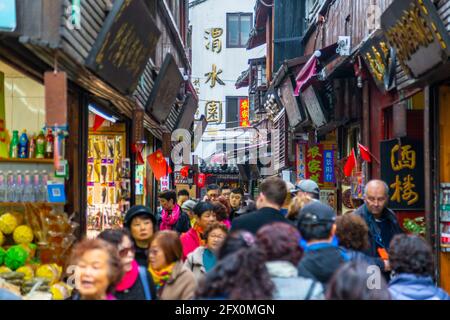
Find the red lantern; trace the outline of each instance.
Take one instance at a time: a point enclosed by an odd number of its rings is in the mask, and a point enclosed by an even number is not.
[[[205,186],[206,182],[206,177],[204,173],[200,173],[199,175],[198,173],[196,184],[199,188],[203,188]]]
[[[189,166],[184,166],[186,167],[183,167],[180,171],[181,176],[185,178],[187,178],[189,175]]]

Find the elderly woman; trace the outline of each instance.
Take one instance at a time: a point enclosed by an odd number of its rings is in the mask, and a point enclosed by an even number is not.
[[[70,259],[70,265],[75,267],[74,271],[75,287],[76,291],[71,298],[74,300],[116,300],[113,294],[115,288],[120,281],[123,275],[122,263],[118,253],[117,249],[107,242],[103,240],[99,239],[90,240],[86,239],[77,244],[73,249]]]
[[[165,230],[156,233],[151,242],[149,253],[149,270],[157,289],[157,295],[160,300],[189,300],[193,298],[197,285],[194,274],[188,269],[184,265],[182,261],[182,246],[177,232],[173,231]]]
[[[140,266],[135,259],[135,248],[131,239],[131,235],[127,229],[120,229],[116,230],[106,230],[99,234],[98,238],[107,241],[118,249],[119,254],[123,267],[124,275],[120,282],[116,287],[115,297],[119,300],[152,300],[156,299],[156,290],[151,276],[146,267]]]
[[[185,265],[188,269],[192,271],[196,277],[196,278],[199,283],[204,278],[205,274],[211,270],[215,266],[217,258],[217,254],[226,237],[228,233],[227,227],[223,224],[218,221],[207,228],[204,234],[206,241],[206,245],[198,247],[198,248],[188,255]]]

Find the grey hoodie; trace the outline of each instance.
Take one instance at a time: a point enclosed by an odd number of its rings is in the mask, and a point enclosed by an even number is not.
[[[206,247],[200,246],[188,255],[186,259],[185,266],[186,267],[193,272],[198,283],[202,280],[203,280],[206,274],[206,270],[203,264],[203,254],[205,250],[205,248]]]
[[[274,300],[303,300],[307,299],[314,300],[320,300],[324,299],[323,287],[319,282],[306,278],[298,276],[297,268],[291,263],[287,261],[271,261],[266,263],[266,267],[276,288],[274,296]]]

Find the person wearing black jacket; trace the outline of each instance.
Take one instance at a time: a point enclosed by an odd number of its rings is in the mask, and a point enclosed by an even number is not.
[[[395,235],[403,233],[398,221],[394,212],[386,207],[389,199],[389,189],[385,182],[378,180],[373,180],[368,182],[365,188],[364,205],[357,209],[355,213],[364,219],[368,227],[369,242],[370,246],[366,253],[373,257],[379,257],[387,262],[388,258],[387,253],[389,249],[389,245],[392,239]]]
[[[127,229],[120,229],[118,230],[106,230],[99,234],[98,238],[106,241],[118,249],[119,256],[123,266],[124,275],[119,283],[115,286],[114,296],[119,300],[154,300],[157,298],[155,285],[151,276],[147,269],[147,266],[139,266],[135,259],[134,246],[131,240],[131,237]]]
[[[230,194],[229,201],[231,209],[230,216],[230,221],[234,220],[233,219],[238,217],[240,211],[243,207],[244,197],[244,193],[242,189],[240,188],[234,188],[236,189],[232,189]]]
[[[260,190],[256,205],[258,209],[255,212],[246,214],[233,220],[231,228],[232,231],[239,230],[246,230],[254,234],[264,225],[274,222],[283,222],[289,224],[291,223],[279,212],[284,202],[286,196],[287,190],[285,182],[281,179],[277,177],[272,177],[265,180],[261,183]]]
[[[148,267],[148,250],[151,238],[156,230],[156,219],[148,207],[138,205],[130,208],[126,214],[124,220],[124,227],[130,231],[131,237],[134,243],[135,255],[135,259],[140,266]]]
[[[318,281],[325,287],[337,269],[344,263],[350,259],[344,254],[335,243],[336,217],[334,210],[330,207],[318,201],[313,201],[302,208],[299,215],[298,226],[303,242],[304,250],[304,255],[298,266],[299,276],[309,278]]]
[[[177,232],[181,235],[189,230],[191,226],[189,217],[181,208],[177,203],[176,191],[171,190],[167,190],[159,193],[158,198],[162,208],[161,212],[158,212],[156,217],[158,230],[172,230]]]

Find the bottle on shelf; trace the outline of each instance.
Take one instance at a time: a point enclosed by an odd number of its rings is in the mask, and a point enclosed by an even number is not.
[[[24,159],[28,158],[28,148],[29,144],[28,137],[26,131],[27,130],[24,130],[20,137],[19,142],[19,146],[18,157],[22,159]]]
[[[7,174],[7,202],[15,202],[15,181],[13,172],[10,169]]]
[[[35,135],[32,135],[29,140],[29,158],[31,159],[36,158],[36,139]]]
[[[7,202],[7,187],[5,177],[3,171],[0,171],[0,202]]]
[[[40,131],[39,135],[36,138],[36,158],[39,159],[43,159],[45,156],[45,137],[43,131]]]
[[[54,150],[54,137],[51,129],[48,129],[47,135],[45,140],[46,144],[45,151],[45,158],[47,159],[51,159],[53,158]]]
[[[44,202],[44,200],[42,198],[41,193],[40,176],[38,170],[35,170],[33,173],[33,190],[36,203],[37,202]]]
[[[10,158],[18,158],[19,152],[18,154],[19,140],[18,131],[16,130],[13,131],[13,136],[10,145],[10,155],[9,153]]]
[[[31,182],[31,176],[29,170],[25,171],[24,179],[24,183],[22,201],[25,202],[35,202],[34,192],[32,183]]]
[[[13,202],[22,202],[23,191],[24,189],[23,180],[23,176],[21,170],[19,170],[16,172],[16,176],[14,200]]]
[[[42,202],[48,202],[48,178],[49,178],[48,174],[46,170],[43,170],[42,173],[42,182],[40,188],[40,195]]]

